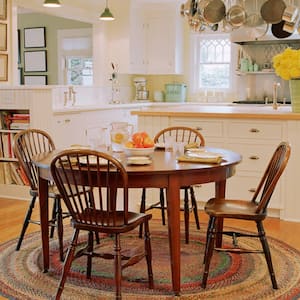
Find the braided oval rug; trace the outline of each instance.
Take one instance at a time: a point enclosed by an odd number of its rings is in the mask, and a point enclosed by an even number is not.
[[[268,238],[279,289],[275,291],[272,287],[266,263],[263,254],[237,254],[226,252],[214,252],[211,264],[208,284],[205,290],[201,288],[205,234],[206,224],[199,231],[190,226],[190,243],[186,245],[182,234],[181,253],[181,297],[175,297],[172,293],[167,227],[162,225],[159,221],[152,220],[150,224],[153,259],[154,289],[149,291],[147,283],[147,270],[145,260],[123,271],[122,292],[123,299],[160,299],[264,299],[300,299],[300,252],[284,243],[273,238]],[[9,299],[31,300],[40,299],[53,299],[56,291],[62,266],[58,256],[57,244],[55,240],[50,242],[51,267],[48,273],[42,273],[42,260],[40,232],[26,235],[20,251],[15,252],[16,239],[0,245],[0,295]],[[113,269],[113,260],[105,260],[98,258],[93,258],[93,265],[92,280],[87,280],[85,276],[86,264],[86,256],[73,261],[71,274],[68,278],[61,299],[83,300],[94,299],[114,299]],[[122,237],[122,248],[130,248],[144,241],[137,238],[137,232],[133,232]],[[239,246],[255,249],[260,246],[259,240],[243,238],[239,240]],[[101,241],[101,249],[113,247],[111,238],[102,236]],[[65,225],[65,233],[66,247],[73,230]],[[82,234],[80,238],[83,244],[86,239],[86,234]],[[229,246],[232,242],[228,239],[224,238],[225,245]],[[182,232],[184,227],[182,223]]]

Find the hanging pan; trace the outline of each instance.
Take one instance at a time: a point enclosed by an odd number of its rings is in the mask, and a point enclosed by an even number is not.
[[[217,23],[221,21],[225,16],[226,12],[226,8],[224,2],[221,0],[210,0],[206,5],[203,10],[203,16],[205,20],[209,23]]]
[[[232,27],[237,28],[241,26],[245,23],[246,19],[246,14],[245,10],[242,6],[238,5],[234,5],[232,6],[231,6],[227,13],[227,15],[226,17],[228,22]]]
[[[288,32],[284,30],[285,21],[283,20],[276,24],[272,24],[271,30],[273,35],[277,38],[281,39],[286,38],[292,35],[292,32]]]
[[[286,4],[281,0],[267,0],[261,7],[260,13],[261,11],[261,16],[267,23],[276,24],[280,23],[282,19],[283,13],[286,7]]]

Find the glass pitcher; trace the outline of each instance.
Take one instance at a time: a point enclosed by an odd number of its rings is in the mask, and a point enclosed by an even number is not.
[[[130,138],[133,132],[133,125],[126,122],[114,122],[109,125],[111,126],[110,133],[112,150],[115,152],[122,152],[124,143],[126,143]]]

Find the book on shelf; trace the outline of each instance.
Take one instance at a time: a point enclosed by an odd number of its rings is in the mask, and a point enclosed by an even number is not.
[[[30,186],[30,183],[25,173],[24,169],[20,166],[19,167],[17,170],[18,173],[20,177],[21,178],[24,185]]]
[[[27,129],[31,126],[30,125],[27,121],[27,123],[17,122],[13,121],[10,125],[10,129],[13,130],[22,130]]]
[[[4,179],[4,184],[13,184],[14,182],[11,175],[10,167],[9,162],[3,162],[2,165],[3,165]]]
[[[9,164],[12,181],[12,183],[19,185],[24,185],[24,183],[18,172],[19,167],[18,163],[14,162],[10,162]]]
[[[18,123],[26,123],[30,124],[30,114],[28,113],[18,113],[14,111],[4,110],[5,111],[0,111],[0,116],[1,122],[0,127],[1,125],[1,129],[5,129],[10,130],[8,129],[13,129],[15,128],[11,128],[11,124]]]
[[[4,175],[5,177],[4,170],[4,164],[2,163],[0,163],[0,184],[4,184],[5,182],[5,178]]]
[[[14,155],[12,147],[13,142],[13,138],[17,131],[15,132],[1,132],[0,135],[0,147],[1,155],[0,157],[9,158],[14,158]]]

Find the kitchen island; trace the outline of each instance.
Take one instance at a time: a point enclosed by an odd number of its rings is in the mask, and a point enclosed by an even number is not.
[[[272,198],[268,215],[291,221],[300,221],[300,206],[297,197],[297,178],[299,173],[300,157],[296,154],[300,152],[300,142],[299,138],[300,126],[300,113],[293,113],[290,105],[280,105],[276,111],[271,105],[254,105],[224,104],[209,105],[188,103],[190,104],[146,107],[139,110],[134,110],[130,113],[138,117],[138,129],[147,131],[153,137],[162,128],[179,125],[192,127],[197,129],[203,134],[207,146],[226,148],[240,153],[243,157],[242,163],[238,165],[236,175],[228,181],[227,190],[227,196],[233,198],[240,198],[251,199],[257,185],[277,145],[282,141],[289,141],[292,147],[292,154],[286,170]],[[209,185],[196,186],[197,197],[200,208],[213,194],[213,186]]]

